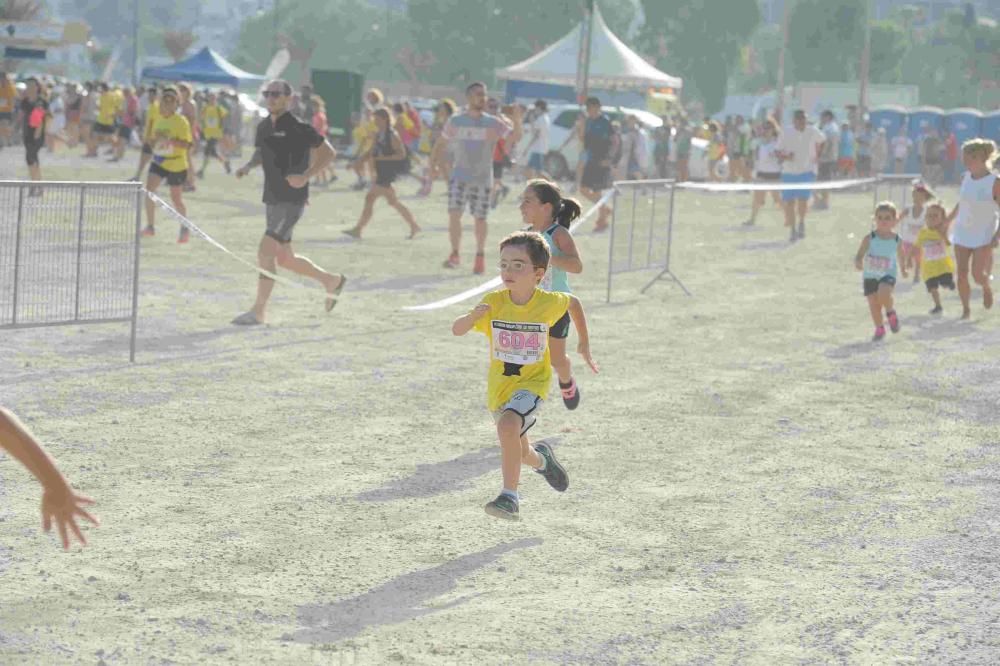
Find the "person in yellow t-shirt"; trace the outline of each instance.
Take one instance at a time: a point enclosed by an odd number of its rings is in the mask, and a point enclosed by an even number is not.
[[[231,173],[231,167],[228,159],[218,153],[218,145],[223,136],[223,120],[228,114],[227,110],[218,104],[217,93],[209,92],[207,96],[207,102],[201,111],[201,125],[205,142],[203,163],[201,168],[197,173],[198,178],[204,178],[204,173],[210,158],[214,158],[222,162],[227,174]]]
[[[0,72],[0,138],[6,141],[12,136],[15,111],[18,100],[18,93],[14,84],[8,76],[6,72]]]
[[[148,102],[146,110],[146,115],[141,136],[142,142],[142,146],[139,166],[132,180],[137,182],[141,179],[142,173],[145,168],[150,162],[153,156],[153,127],[160,116],[158,94],[156,87],[152,86],[147,90]]]
[[[100,82],[97,87],[98,93],[98,112],[88,140],[87,151],[83,157],[98,157],[98,146],[104,143],[114,143],[116,139],[115,126],[115,121],[121,106],[121,98],[104,82]]]
[[[150,192],[155,192],[162,181],[166,180],[170,188],[170,195],[174,209],[182,215],[186,215],[186,209],[182,197],[182,189],[187,180],[189,166],[188,159],[188,151],[193,141],[190,124],[186,118],[178,113],[179,94],[176,88],[168,87],[163,89],[160,100],[158,119],[154,122],[152,130],[152,158],[146,183],[146,189]],[[151,198],[146,197],[147,227],[142,231],[143,236],[155,236],[155,203]],[[186,243],[189,239],[189,231],[187,227],[181,226],[178,243]]]
[[[953,276],[955,268],[952,258],[948,253],[948,248],[951,244],[947,236],[948,222],[946,210],[940,202],[933,202],[926,206],[925,219],[925,226],[919,231],[910,251],[912,257],[922,256],[920,268],[928,291],[933,299],[934,307],[929,313],[933,315],[941,314],[943,310],[938,288],[956,289]]]
[[[582,303],[572,294],[545,291],[537,287],[548,269],[550,252],[544,239],[536,232],[519,231],[507,236],[500,244],[500,271],[504,288],[487,294],[473,310],[454,321],[452,333],[459,337],[474,329],[490,338],[490,364],[487,387],[487,403],[495,421],[502,454],[503,489],[500,495],[484,507],[487,515],[510,520],[519,520],[518,489],[521,463],[526,464],[544,476],[550,486],[561,493],[567,489],[569,481],[566,471],[556,459],[549,444],[541,442],[532,445],[525,435],[535,423],[539,408],[548,395],[552,377],[548,339],[549,330],[568,312],[576,328],[579,342],[578,350],[595,373],[598,369],[590,354],[588,329]]]
[[[368,182],[365,178],[366,169],[368,169],[369,161],[361,158],[367,156],[371,149],[378,131],[374,120],[373,109],[366,108],[363,112],[363,119],[354,119],[355,125],[352,134],[354,145],[354,160],[350,165],[357,175],[358,181],[350,187],[354,190],[361,190],[368,187]]]

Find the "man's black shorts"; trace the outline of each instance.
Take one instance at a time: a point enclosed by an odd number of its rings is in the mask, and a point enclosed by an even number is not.
[[[167,182],[168,186],[175,187],[183,186],[187,181],[187,170],[179,172],[172,172],[165,169],[160,164],[152,163],[149,167],[149,174],[156,175]]]
[[[611,186],[611,168],[602,164],[598,161],[588,161],[584,168],[581,181],[582,186],[593,191],[599,191],[607,189]]]
[[[218,139],[212,138],[211,139],[207,139],[205,143],[204,154],[207,157],[219,157],[217,148],[218,144]]]
[[[818,165],[818,174],[817,181],[832,181],[836,170],[836,162],[820,162]]]
[[[115,131],[114,125],[106,125],[101,123],[95,122],[93,126],[93,130],[95,134],[109,135],[113,135]]]
[[[25,158],[27,166],[34,166],[39,164],[39,152],[44,145],[44,139],[40,140],[24,140],[25,150]]]

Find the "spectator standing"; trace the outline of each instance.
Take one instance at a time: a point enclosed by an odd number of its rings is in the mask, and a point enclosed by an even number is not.
[[[889,165],[889,152],[890,148],[885,128],[880,127],[874,135],[871,146],[871,156],[872,174],[876,176],[880,174],[886,173]]]
[[[855,176],[856,172],[855,150],[856,148],[855,139],[855,135],[849,124],[844,123],[841,125],[840,138],[840,143],[838,165],[838,171],[841,176],[845,178],[851,178]]]
[[[543,100],[537,100],[534,105],[534,112],[533,117],[528,127],[530,133],[527,150],[528,160],[526,176],[529,180],[541,177],[547,177],[544,171],[544,156],[548,151],[551,122],[548,112],[547,102]]]
[[[871,122],[866,122],[862,128],[857,134],[856,139],[856,167],[858,176],[865,178],[869,177],[872,172],[872,143],[874,139]]]
[[[954,184],[957,180],[959,157],[959,148],[957,138],[949,125],[946,130],[946,134],[944,144],[945,177],[946,183]]]
[[[818,168],[818,180],[823,183],[835,179],[839,157],[840,141],[840,131],[832,111],[826,110],[821,113],[819,129],[825,138],[819,155]],[[818,210],[825,210],[829,208],[829,191],[824,190],[816,192],[814,206]]]
[[[585,161],[580,181],[582,194],[596,204],[604,190],[611,186],[611,181],[613,130],[610,118],[602,112],[600,99],[591,96],[585,103],[586,118],[583,127],[583,138]],[[610,214],[610,208],[602,205],[593,231],[602,232],[610,226],[607,219]]]
[[[905,127],[901,127],[897,136],[892,138],[891,145],[892,156],[894,161],[894,173],[899,174],[904,173],[909,154],[913,147],[913,142],[907,134]]]

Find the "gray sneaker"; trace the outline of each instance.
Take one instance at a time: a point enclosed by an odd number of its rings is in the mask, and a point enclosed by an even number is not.
[[[543,475],[551,487],[560,492],[564,492],[568,487],[569,480],[567,472],[558,462],[555,457],[554,453],[549,445],[545,443],[537,443],[533,445],[537,453],[545,459],[547,465],[543,471],[535,470],[538,473]]]
[[[259,321],[253,311],[248,311],[234,318],[231,322],[232,324],[240,326],[253,326],[263,323]]]
[[[519,511],[518,502],[506,495],[501,494],[494,500],[488,503],[484,507],[485,511],[488,515],[506,520],[519,521]]]
[[[805,227],[803,222],[798,223],[797,237],[800,239],[804,239],[805,235]]]

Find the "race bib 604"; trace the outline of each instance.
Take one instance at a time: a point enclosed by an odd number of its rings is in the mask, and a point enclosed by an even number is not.
[[[507,363],[522,365],[527,365],[539,362],[543,359],[548,337],[548,324],[540,323],[510,322],[496,320],[492,320],[492,346],[494,359]]]

